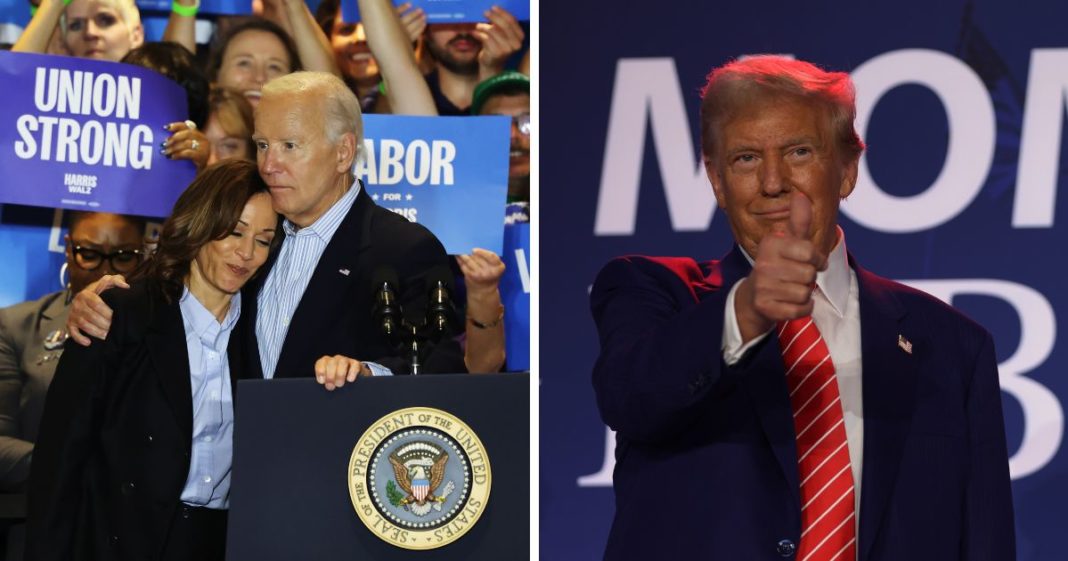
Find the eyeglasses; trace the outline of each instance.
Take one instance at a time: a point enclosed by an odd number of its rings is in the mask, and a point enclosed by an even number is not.
[[[523,113],[518,115],[512,116],[512,123],[523,136],[529,137],[531,129],[530,118],[530,113]]]
[[[126,273],[132,271],[141,263],[143,256],[142,250],[136,249],[132,250],[126,249],[108,253],[104,253],[96,249],[79,246],[74,246],[72,251],[77,265],[84,270],[91,271],[97,269],[106,259],[110,264],[111,268],[118,272]]]

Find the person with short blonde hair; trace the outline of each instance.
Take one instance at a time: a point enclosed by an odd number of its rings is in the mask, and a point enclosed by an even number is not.
[[[363,132],[362,114],[359,102],[354,93],[336,76],[322,72],[300,71],[279,77],[267,83],[262,90],[264,95],[277,95],[296,94],[304,92],[315,92],[325,113],[324,128],[327,138],[333,143],[338,142],[343,134],[351,133],[359,140],[358,144],[362,146]]]
[[[58,24],[62,44],[72,56],[118,62],[130,51],[144,44],[144,33],[139,11],[133,0],[73,0],[66,6],[62,0],[43,0],[26,29],[12,48],[12,52],[48,53],[49,41]]]

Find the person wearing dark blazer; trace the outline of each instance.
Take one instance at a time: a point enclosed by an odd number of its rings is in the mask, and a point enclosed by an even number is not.
[[[0,309],[0,491],[20,491],[24,489],[46,394],[67,337],[65,327],[71,296],[105,274],[129,273],[141,263],[145,221],[140,218],[115,214],[69,211],[68,233],[65,237],[65,255],[69,281],[65,290],[47,294],[36,300]]]
[[[305,377],[313,375],[316,362],[324,355],[340,355],[358,357],[387,368],[394,374],[408,374],[410,359],[385,336],[371,313],[375,305],[374,274],[385,267],[396,271],[401,291],[397,296],[402,305],[413,310],[425,310],[427,304],[429,273],[444,266],[444,250],[438,240],[425,228],[375,204],[358,183],[351,209],[342,219],[331,241],[326,246],[314,269],[305,273],[310,279],[291,318],[272,377]],[[244,375],[253,379],[265,377],[256,340],[255,322],[259,316],[259,306],[266,300],[258,298],[269,275],[265,274],[244,289],[249,303],[238,330],[245,339],[246,362],[249,366]],[[427,355],[422,365],[426,372],[462,372],[462,356],[458,347],[448,342]],[[273,253],[265,269],[275,273],[278,251]]]
[[[262,282],[249,287],[249,295],[255,294],[255,310],[246,317],[244,334],[254,333],[258,346],[258,361],[252,356],[251,376],[264,378],[313,376],[330,391],[360,375],[408,374],[413,370],[412,352],[397,340],[389,341],[373,313],[379,275],[394,280],[397,304],[406,319],[418,324],[424,322],[433,279],[451,279],[444,247],[429,230],[375,204],[352,171],[364,143],[358,99],[335,75],[313,72],[298,72],[274,79],[265,86],[255,114],[255,142],[260,173],[271,189],[274,208],[285,217],[283,225],[286,235]],[[449,326],[422,343],[418,359],[421,373],[464,371],[463,355],[453,338],[455,327]],[[349,362],[336,358],[340,355],[359,359]],[[319,358],[333,354],[333,362]]]
[[[61,358],[46,401],[30,477],[26,560],[223,560],[231,464],[233,420],[233,378],[242,370],[240,341],[230,336],[241,310],[240,289],[264,263],[276,235],[278,216],[272,209],[266,187],[251,162],[230,160],[206,168],[179,198],[162,231],[157,254],[136,271],[129,289],[108,291],[103,297],[114,313],[108,336],[86,347],[70,344]]]
[[[64,290],[47,294],[38,300],[20,303],[0,310],[0,488],[9,492],[23,489],[29,474],[30,461],[48,386],[51,382],[58,360],[62,353],[70,292]]]
[[[613,260],[599,274],[590,297],[602,347],[592,377],[602,419],[617,432],[615,489],[616,511],[605,559],[676,558],[827,561],[998,561],[1015,559],[1011,487],[993,340],[986,330],[931,296],[867,272],[849,255],[837,217],[839,201],[853,191],[863,144],[853,128],[854,96],[849,76],[783,57],[755,56],[714,69],[705,88],[701,115],[703,155],[714,193],[731,226],[736,246],[720,261],[699,262],[691,258],[630,256]]]
[[[65,326],[72,295],[105,274],[128,273],[142,262],[145,221],[138,217],[106,213],[71,211],[64,214],[69,229],[65,239],[65,266],[69,280],[64,290],[47,294],[34,301],[23,302],[0,310],[0,491],[22,495],[25,491],[46,394],[67,337]],[[6,548],[10,559],[21,559],[24,548],[25,525],[23,518],[0,521],[0,534],[6,534]],[[24,501],[24,497],[8,497],[9,501]]]

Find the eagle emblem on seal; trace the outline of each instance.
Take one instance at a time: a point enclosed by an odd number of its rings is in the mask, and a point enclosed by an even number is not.
[[[388,457],[393,469],[396,485],[400,488],[399,492],[391,483],[387,487],[390,503],[422,517],[432,510],[441,511],[441,505],[452,492],[455,487],[451,481],[447,481],[440,495],[435,494],[444,481],[449,454],[441,448],[429,442],[417,441],[401,447]]]

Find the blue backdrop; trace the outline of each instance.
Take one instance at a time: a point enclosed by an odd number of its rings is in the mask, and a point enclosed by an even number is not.
[[[788,54],[853,74],[858,90],[858,128],[869,145],[856,191],[843,206],[841,220],[851,250],[866,268],[937,294],[987,326],[996,338],[1011,460],[1020,561],[1064,559],[1061,542],[1068,506],[1068,460],[1063,449],[1064,403],[1068,395],[1068,353],[1058,342],[1057,320],[1068,313],[1061,244],[1068,234],[1065,204],[1055,196],[1063,180],[1065,101],[1068,90],[1068,6],[1061,3],[975,1],[864,3],[838,1],[813,4],[768,0],[758,3],[614,2],[610,11],[601,3],[543,4],[541,63],[546,70],[539,107],[547,141],[542,146],[541,289],[547,297],[541,310],[540,521],[542,559],[600,559],[613,513],[611,438],[596,412],[589,375],[598,347],[586,294],[597,271],[612,256],[629,253],[717,258],[728,250],[732,239],[700,165],[697,136],[698,92],[710,68],[735,57],[758,53]]]

